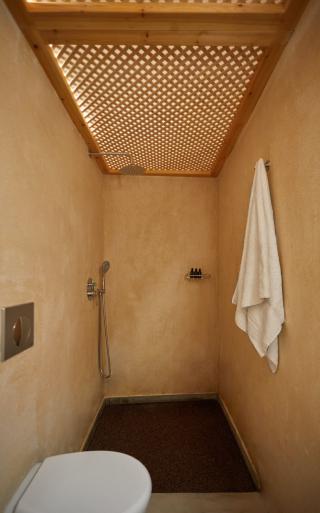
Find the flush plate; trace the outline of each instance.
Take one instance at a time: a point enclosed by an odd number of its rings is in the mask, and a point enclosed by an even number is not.
[[[21,352],[30,347],[34,344],[34,303],[28,303],[24,304],[6,307],[2,307],[0,310],[0,360],[3,361]]]

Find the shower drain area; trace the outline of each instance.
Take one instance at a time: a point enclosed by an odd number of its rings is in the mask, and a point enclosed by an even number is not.
[[[106,404],[94,427],[84,450],[108,450],[126,453],[140,460],[150,472],[154,493],[190,492],[194,493],[227,492],[252,492],[256,489],[224,414],[218,402],[214,400],[192,400],[177,402],[164,402],[137,404]]]

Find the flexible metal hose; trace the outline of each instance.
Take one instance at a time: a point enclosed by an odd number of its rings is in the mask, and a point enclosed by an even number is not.
[[[110,355],[109,340],[107,320],[107,315],[105,297],[105,289],[103,286],[103,289],[98,291],[99,309],[98,336],[98,360],[99,372],[103,379],[108,379],[112,376],[111,367],[111,360]],[[104,351],[103,349],[102,340],[103,336],[105,341],[105,358],[103,358]]]

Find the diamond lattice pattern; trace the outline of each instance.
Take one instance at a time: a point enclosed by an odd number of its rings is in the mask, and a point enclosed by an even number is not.
[[[101,151],[126,152],[131,154],[135,163],[143,166],[151,173],[210,174],[226,139],[235,116],[264,52],[260,47],[141,46],[89,45],[61,45],[51,47],[65,76],[82,114]],[[114,171],[129,162],[120,157],[108,157],[105,162]]]

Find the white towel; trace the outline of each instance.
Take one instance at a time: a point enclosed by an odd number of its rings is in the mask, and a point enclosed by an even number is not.
[[[242,258],[238,280],[232,302],[237,305],[235,316],[235,321],[238,327],[247,333],[255,348],[261,357],[266,357],[271,371],[276,372],[278,364],[278,338],[284,318],[281,271],[278,253],[271,199],[266,171],[263,159],[259,159],[255,167],[255,174],[251,192]]]

